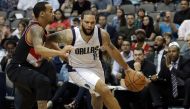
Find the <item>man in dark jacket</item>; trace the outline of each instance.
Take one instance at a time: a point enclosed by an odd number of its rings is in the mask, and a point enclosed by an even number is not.
[[[158,76],[158,81],[162,81],[163,82],[162,86],[161,84],[158,85],[158,89],[163,99],[165,104],[165,108],[167,108],[168,104],[173,103],[173,99],[174,100],[177,98],[182,97],[184,98],[183,105],[185,109],[189,109],[190,105],[190,66],[190,60],[188,59],[186,59],[179,55],[180,51],[179,53],[180,49],[179,46],[177,42],[173,42],[169,44],[168,53],[165,60],[162,61],[161,68],[160,72]],[[156,94],[154,97],[157,96]],[[158,98],[157,100],[159,100]]]

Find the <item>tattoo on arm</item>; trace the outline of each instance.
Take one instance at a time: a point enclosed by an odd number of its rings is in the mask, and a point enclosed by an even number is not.
[[[32,38],[32,42],[33,46],[42,45],[43,43],[43,39],[42,38],[44,34],[44,32],[42,28],[38,26],[35,26],[31,28],[30,33]]]
[[[48,40],[51,41],[57,42],[60,43],[65,43],[67,39],[66,36],[66,31],[64,30],[62,31],[56,32],[49,35],[48,36]]]

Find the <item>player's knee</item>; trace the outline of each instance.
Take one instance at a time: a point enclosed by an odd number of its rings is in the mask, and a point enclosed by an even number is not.
[[[110,95],[111,94],[109,88],[105,86],[103,87],[102,87],[99,93],[103,96]]]

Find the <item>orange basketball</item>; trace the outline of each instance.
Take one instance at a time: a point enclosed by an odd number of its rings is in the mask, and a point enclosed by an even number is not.
[[[145,85],[147,84],[146,77],[140,72],[127,72],[125,76],[125,84],[128,90],[134,92],[138,92],[144,89]]]

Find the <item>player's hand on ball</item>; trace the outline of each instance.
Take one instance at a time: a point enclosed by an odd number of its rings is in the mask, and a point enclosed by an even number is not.
[[[120,86],[125,87],[123,88],[127,88],[125,84],[125,80],[123,79],[121,79],[120,82]]]
[[[129,67],[126,71],[125,69],[125,77],[124,82],[125,80],[125,85],[129,91],[136,92],[138,92],[144,89],[144,87],[146,87],[150,81],[150,80],[146,78],[142,72],[136,71],[130,68]]]

